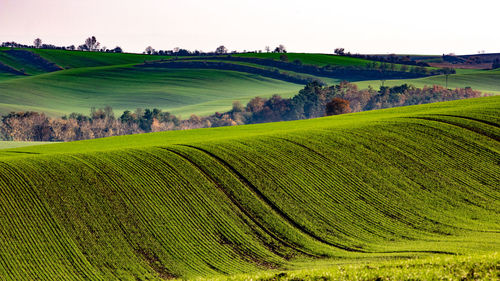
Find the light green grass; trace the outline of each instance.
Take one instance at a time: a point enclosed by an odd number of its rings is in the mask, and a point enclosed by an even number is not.
[[[283,280],[388,280],[425,280],[429,281],[434,280],[448,280],[452,281],[471,280],[496,280],[498,277],[498,270],[497,266],[500,261],[500,257],[498,253],[494,253],[487,255],[481,255],[445,257],[432,257],[416,259],[394,259],[354,262],[349,264],[344,261],[339,261],[327,266],[315,266],[306,269],[289,271],[265,271],[261,273],[232,276],[224,276],[209,278],[200,278],[195,280],[255,280],[260,281]]]
[[[257,75],[231,71],[179,69],[162,69],[138,67],[131,65],[119,66],[82,68],[61,71],[35,76],[0,82],[0,112],[8,112],[14,110],[33,110],[46,112],[52,115],[61,115],[73,112],[88,113],[91,107],[101,108],[109,104],[118,114],[125,110],[134,110],[139,107],[146,108],[159,108],[187,118],[192,114],[205,115],[212,114],[217,111],[222,112],[229,110],[233,101],[238,100],[244,103],[256,96],[268,97],[274,94],[279,94],[285,97],[294,96],[302,86],[295,84],[267,78]]]
[[[255,273],[256,278],[272,276],[279,270],[300,270],[287,276],[338,276],[328,265],[344,264],[353,280],[356,276],[390,276],[397,279],[405,273],[397,265],[413,264],[411,273],[423,277],[470,269],[470,265],[450,253],[475,257],[500,250],[500,194],[497,187],[500,171],[499,115],[500,97],[482,98],[373,111],[310,120],[137,135],[0,150],[0,280],[28,280],[36,277],[42,280],[158,280],[162,278],[218,278],[222,275]],[[425,257],[430,260],[379,262],[392,257],[406,258]],[[499,259],[478,259],[481,271]],[[363,267],[368,261],[376,270]]]
[[[19,141],[0,141],[0,149],[6,149],[10,148],[23,147],[37,145],[47,144],[50,142],[37,142]]]

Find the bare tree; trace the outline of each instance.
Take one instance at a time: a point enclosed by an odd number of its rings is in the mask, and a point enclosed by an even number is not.
[[[279,46],[275,48],[275,52],[278,53],[286,53],[287,51],[286,52],[286,47],[284,45],[280,44]]]
[[[98,43],[95,36],[93,36],[86,39],[84,45],[85,46],[87,50],[92,51],[97,50],[99,48],[100,44],[99,41]]]
[[[345,49],[343,48],[336,48],[334,51],[335,54],[340,55],[344,55],[345,53]]]
[[[269,53],[271,49],[270,48],[269,46],[265,46],[265,50],[268,54]]]
[[[221,45],[222,46],[217,47],[215,51],[216,54],[225,54],[229,51],[228,50],[225,46]]]
[[[36,38],[34,41],[34,44],[35,48],[40,48],[42,45],[42,40],[40,38]]]
[[[146,46],[145,53],[149,55],[154,54],[155,51],[154,48],[153,48],[150,46],[148,46],[147,48]]]
[[[350,103],[349,101],[341,98],[335,97],[337,98],[331,99],[333,100],[326,104],[326,114],[327,116],[343,114],[351,112]]]

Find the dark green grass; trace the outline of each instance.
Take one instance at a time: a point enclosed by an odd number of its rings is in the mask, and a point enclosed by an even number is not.
[[[34,75],[38,74],[45,73],[45,71],[25,61],[21,60],[18,58],[4,51],[0,51],[0,62],[20,72],[25,73],[29,75]],[[20,75],[15,75],[3,72],[1,73],[8,76],[18,76]]]
[[[139,54],[121,53],[86,52],[82,51],[68,51],[62,50],[40,49],[23,49],[39,54],[41,57],[58,65],[65,69],[70,68],[90,67],[129,64],[143,63],[145,61],[149,61],[161,59],[167,59],[171,57],[167,56],[155,56]]]
[[[385,268],[376,259],[395,257],[444,257],[440,262],[410,262],[416,276],[435,276],[449,270],[443,264],[454,262],[468,270],[470,265],[459,259],[446,261],[449,254],[469,255],[475,258],[499,250],[500,210],[498,183],[500,151],[499,110],[500,96],[366,112],[312,120],[127,136],[78,142],[14,148],[0,151],[0,279],[11,280],[41,279],[94,280],[154,280],[173,277],[194,278],[271,271],[257,274],[255,278],[274,276],[276,270],[301,269],[330,264],[357,264],[367,261],[380,271],[353,266],[349,278],[364,274],[399,278],[398,266],[406,263],[393,262]],[[320,276],[326,271],[297,272],[297,277]],[[484,259],[485,268],[496,261]],[[328,276],[336,276],[330,267]],[[246,275],[234,279],[253,278]]]
[[[482,91],[486,93],[499,94],[500,92],[500,69],[494,70],[475,70],[459,71],[458,74],[449,75],[448,80],[448,88],[459,88],[472,87],[473,89]],[[390,80],[384,81],[385,86],[394,86],[406,83],[420,87],[436,85],[446,86],[446,78],[443,74],[442,75],[434,76],[416,79]],[[361,88],[366,88],[370,86],[377,88],[381,85],[382,81],[362,81],[358,82],[354,82]]]
[[[334,55],[324,54],[316,54],[294,53],[288,53],[284,54],[289,58],[290,61],[299,60],[304,64],[308,64],[322,66],[328,65],[355,66],[363,66],[372,61],[361,59]],[[282,54],[278,53],[246,53],[244,54],[238,54],[234,56],[243,57],[268,58],[274,59],[279,60]]]

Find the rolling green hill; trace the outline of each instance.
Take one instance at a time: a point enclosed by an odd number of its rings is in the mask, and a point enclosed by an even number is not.
[[[105,66],[129,64],[140,63],[147,61],[161,59],[168,59],[168,56],[153,56],[140,54],[120,53],[119,54],[113,53],[94,52],[72,51],[45,49],[14,49],[17,50],[22,50],[34,53],[46,60],[52,62],[65,69],[73,68],[88,67]],[[7,56],[11,48],[0,48],[0,56]],[[16,64],[12,67],[22,68],[27,66]],[[0,61],[5,62],[4,58],[0,57]]]
[[[52,116],[59,116],[73,112],[88,113],[91,107],[103,107],[110,104],[117,112],[125,110],[134,110],[138,107],[156,107],[187,118],[190,114],[206,115],[229,110],[233,101],[238,100],[244,103],[256,96],[268,97],[277,94],[287,97],[295,95],[302,86],[254,74],[242,72],[199,69],[161,69],[136,67],[146,61],[165,59],[170,57],[126,54],[35,49],[20,49],[0,48],[0,110],[3,114],[13,111],[35,111],[44,112]]]
[[[123,65],[72,69],[0,82],[0,112],[8,112],[14,110],[30,110],[46,112],[52,115],[61,115],[73,112],[87,113],[92,106],[97,107],[112,106],[115,111],[132,110],[138,107],[149,108],[156,107],[187,118],[192,114],[208,115],[218,111],[224,111],[229,110],[233,101],[238,100],[245,102],[256,96],[270,96],[274,94],[279,94],[286,97],[295,95],[302,86],[257,75],[231,71],[195,69],[173,69],[175,70],[137,67],[133,65]]]
[[[500,250],[500,192],[498,188],[500,149],[500,96],[373,111],[309,120],[126,136],[77,142],[13,148],[0,151],[0,280],[156,280],[176,277],[183,278],[207,277],[269,270],[302,268],[320,263],[349,263],[395,257],[466,255],[485,255]],[[488,263],[497,264],[497,254]]]
[[[448,80],[448,88],[460,88],[471,87],[476,90],[479,90],[486,93],[500,94],[500,69],[496,69],[494,70],[473,70],[459,71],[457,74],[449,75]],[[396,86],[405,83],[411,84],[420,87],[436,85],[446,86],[446,78],[443,74],[438,76],[434,76],[416,79],[388,80],[383,83],[387,86]],[[366,88],[371,86],[377,89],[381,84],[381,81],[361,81],[355,83],[361,88]]]
[[[329,65],[346,66],[362,66],[371,61],[361,59],[322,54],[287,53],[290,62],[300,60],[306,68],[302,69],[287,68],[281,69],[265,58],[279,60],[280,53],[250,53],[227,56],[182,58],[172,61],[172,57],[134,54],[70,51],[42,49],[20,49],[0,48],[0,115],[15,111],[33,111],[44,112],[52,116],[60,116],[74,112],[87,114],[91,107],[101,108],[110,104],[118,114],[124,110],[134,110],[138,107],[147,108],[155,107],[186,118],[192,114],[208,115],[229,110],[233,101],[238,100],[244,103],[256,96],[268,97],[277,94],[287,97],[293,96],[310,80],[319,80],[327,84],[334,84],[344,80],[355,81],[363,80],[362,76],[323,77],[318,67]],[[449,77],[449,87],[463,87],[470,86],[475,89],[491,93],[500,93],[500,71],[464,71]],[[387,80],[387,85],[413,84],[419,87],[426,85],[444,84],[444,75],[417,79]],[[207,63],[219,63],[228,66],[245,66],[254,70],[236,69],[216,69],[208,67]],[[381,81],[362,81],[356,83],[364,88],[370,85],[377,89]],[[185,63],[185,68],[168,66],[167,62],[172,63]],[[200,66],[192,67],[187,65],[200,62]],[[258,58],[247,62],[242,58]],[[288,76],[299,79],[287,79]],[[311,69],[305,70],[311,66],[316,66]]]
[[[365,65],[371,61],[363,59],[335,55],[325,54],[317,54],[295,53],[287,53],[285,54],[290,61],[299,60],[304,64],[308,64],[320,66],[330,65],[353,66],[361,66]],[[237,57],[250,57],[257,58],[272,59],[279,60],[282,54],[278,53],[245,53],[234,55]]]

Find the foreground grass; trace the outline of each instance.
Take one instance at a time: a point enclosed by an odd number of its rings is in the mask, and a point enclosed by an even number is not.
[[[0,141],[0,149],[4,149],[22,147],[37,145],[48,144],[51,142],[36,142],[18,141]]]
[[[393,259],[369,261],[340,261],[334,262],[330,265],[316,266],[310,269],[306,269],[287,271],[267,271],[255,274],[248,274],[232,276],[224,276],[208,278],[199,278],[196,280],[232,281],[245,280],[266,281],[289,280],[362,280],[370,281],[381,280],[445,280],[453,281],[474,280],[498,280],[500,277],[500,255],[496,252],[486,255],[454,256],[435,256],[423,258],[397,259]]]
[[[299,270],[287,273],[286,278],[329,275],[335,280],[340,265],[352,276],[382,277],[403,275],[407,261],[394,260],[400,258],[425,258],[408,261],[410,271],[421,276],[468,274],[471,266],[462,263],[461,257],[487,255],[500,250],[499,151],[499,97],[481,98],[359,113],[311,120],[126,136],[77,142],[23,147],[0,150],[0,280],[157,280],[173,278],[191,279],[250,274],[268,278],[284,270]],[[477,262],[478,274],[486,274],[492,261]]]

